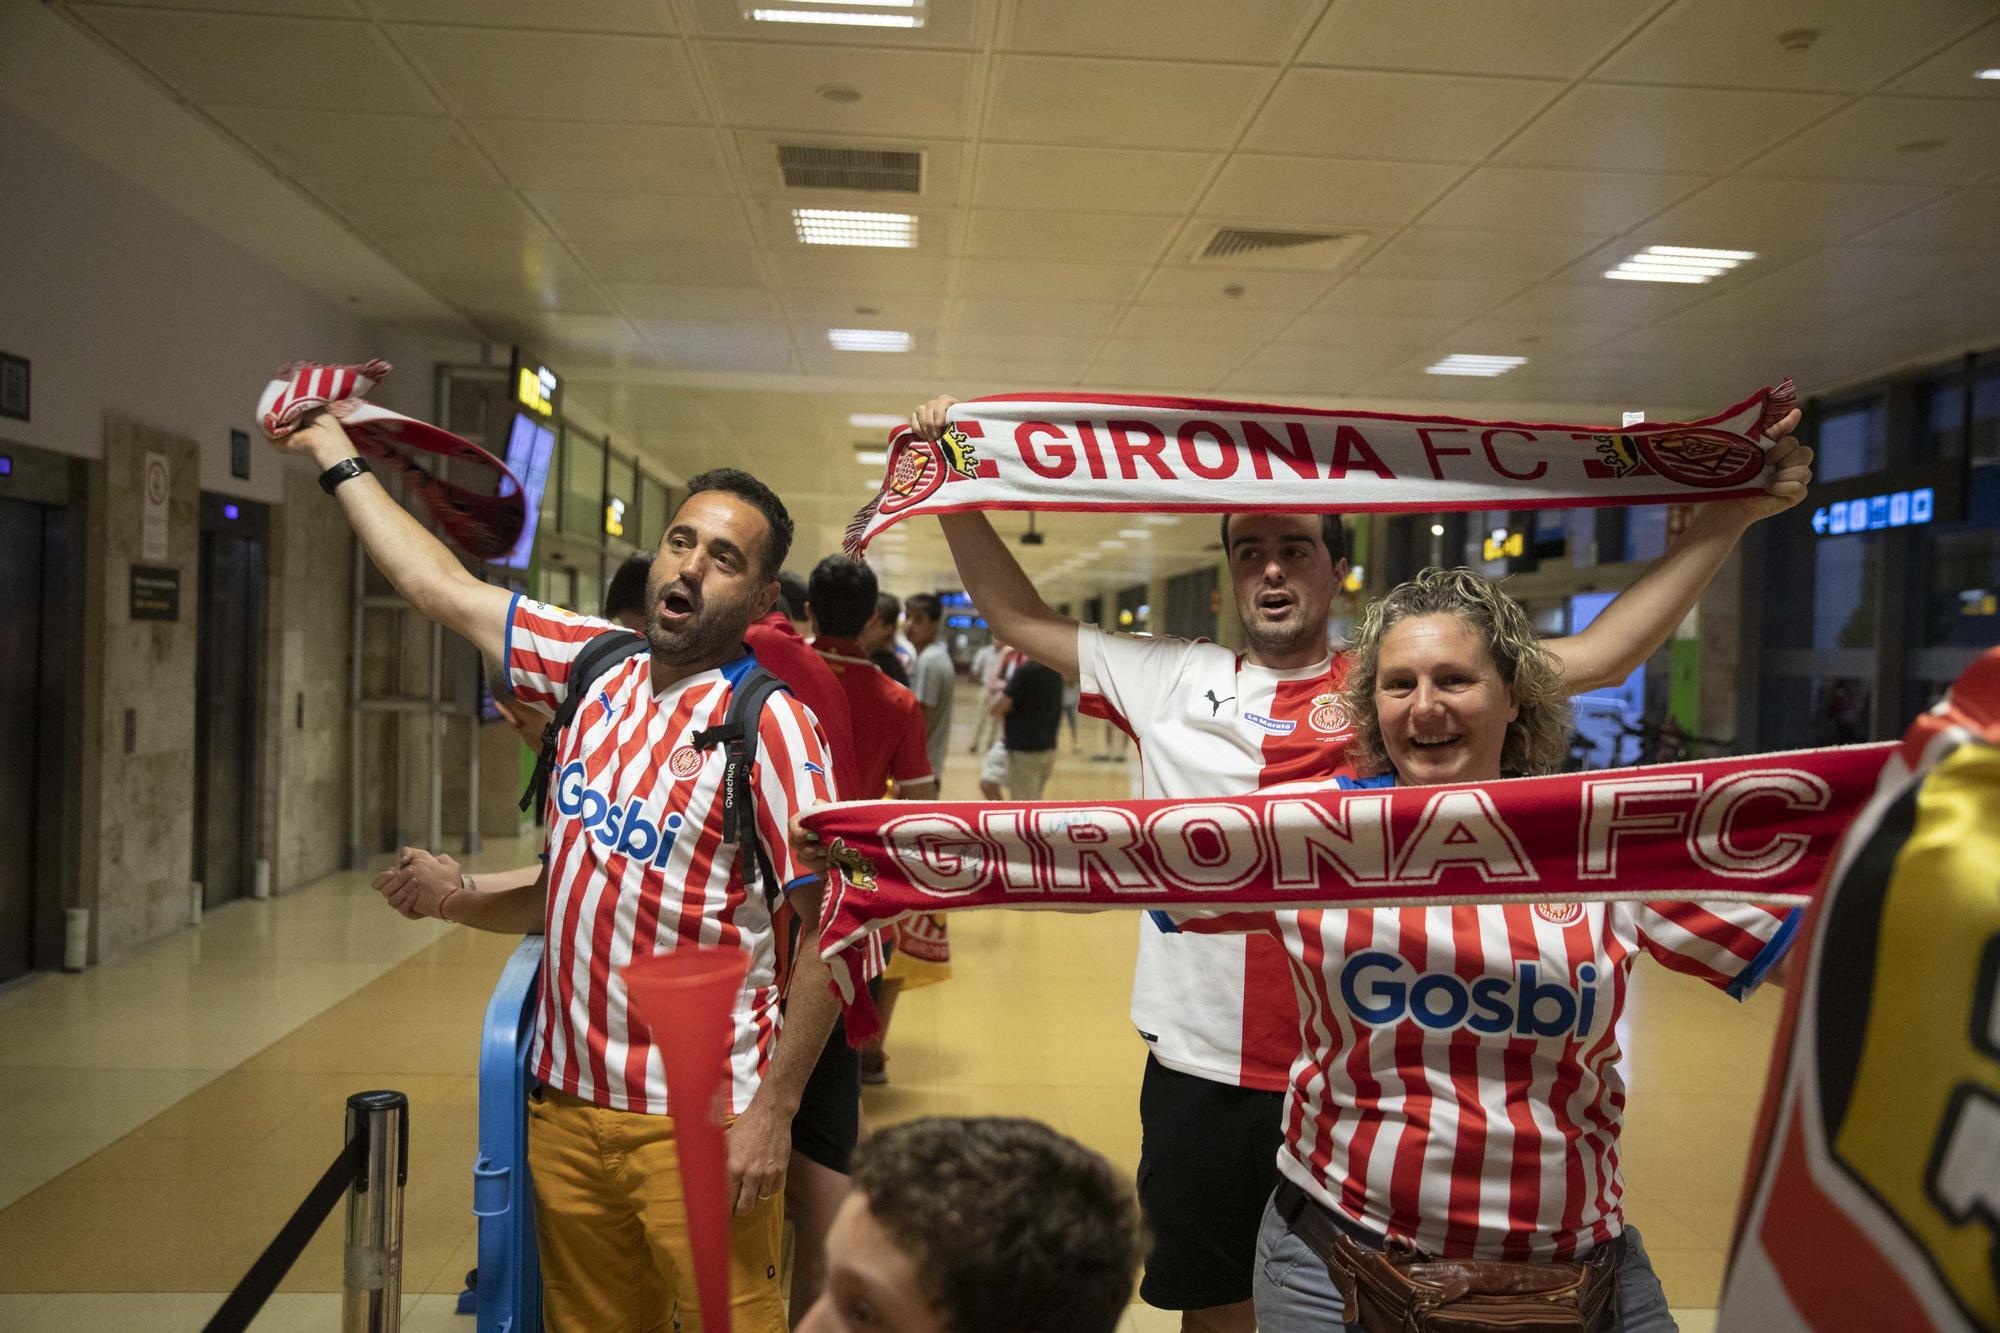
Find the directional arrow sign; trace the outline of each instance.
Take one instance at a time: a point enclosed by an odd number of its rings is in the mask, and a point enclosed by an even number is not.
[[[1826,507],[1820,507],[1815,510],[1812,516],[1811,525],[1816,534],[1824,535],[1827,529],[1828,519]]]

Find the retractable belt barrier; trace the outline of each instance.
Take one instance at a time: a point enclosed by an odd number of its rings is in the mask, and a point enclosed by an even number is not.
[[[408,1098],[399,1091],[371,1091],[352,1094],[347,1100],[346,1143],[315,1185],[211,1319],[203,1333],[242,1333],[251,1323],[342,1196],[348,1199],[344,1270],[343,1333],[395,1333],[400,1328],[403,1202],[408,1156]]]

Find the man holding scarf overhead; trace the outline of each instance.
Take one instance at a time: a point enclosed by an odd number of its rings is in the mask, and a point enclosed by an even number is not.
[[[1241,656],[1217,644],[1113,634],[1056,614],[1047,606],[983,515],[945,511],[939,515],[963,584],[997,636],[1082,686],[1082,711],[1112,721],[1139,741],[1143,798],[1227,797],[1282,782],[1353,775],[1346,751],[1353,733],[1339,699],[1347,661],[1328,649],[1328,610],[1347,573],[1345,531],[1336,515],[1262,512],[1225,515],[1220,524],[1246,647]],[[1276,1185],[1283,1087],[1298,1042],[1297,1003],[1282,950],[1272,938],[1170,934],[1150,915],[1143,917],[1131,1016],[1150,1049],[1141,1098],[1140,1196],[1155,1243],[1140,1293],[1153,1306],[1182,1310],[1184,1330],[1251,1330],[1255,1325],[1250,1296],[1259,1219]],[[1572,694],[1617,684],[1657,649],[1694,605],[1749,524],[1787,509],[1805,495],[1813,452],[1792,437],[1799,414],[1755,418],[1769,444],[1764,490],[1701,504],[1679,541],[1579,635],[1548,642]],[[911,427],[925,441],[947,440],[953,399],[941,395],[915,410]],[[1498,489],[1474,508],[1505,507]]]

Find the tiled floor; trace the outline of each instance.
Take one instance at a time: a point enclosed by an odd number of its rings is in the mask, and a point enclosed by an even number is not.
[[[511,941],[399,918],[355,875],[340,875],[269,903],[237,902],[124,962],[76,976],[42,975],[0,993],[0,1330],[195,1330],[206,1320],[339,1147],[344,1095],[368,1087],[398,1087],[412,1097],[411,1167],[406,1201],[405,1328],[470,1332],[452,1300],[474,1258],[469,1207],[479,1018]],[[1136,927],[1130,915],[980,914],[953,917],[955,978],[907,996],[896,1011],[888,1086],[867,1092],[868,1120],[877,1125],[926,1113],[996,1111],[1035,1115],[1092,1144],[1129,1172],[1138,1154],[1137,1091],[1144,1053],[1125,1018]],[[1630,1207],[1686,1330],[1708,1330],[1778,1006],[1775,994],[1741,1006],[1685,978],[1642,965],[1626,1020],[1631,1095],[1625,1142]],[[336,1224],[322,1229],[255,1327],[322,1330],[338,1324],[340,1268]],[[1129,795],[1132,766],[1065,754],[1047,795],[1053,798]],[[958,748],[946,775],[947,795],[969,794],[975,760]],[[1171,1329],[1178,1321],[1135,1304],[1127,1329]],[[519,864],[533,849],[495,844],[481,865]],[[963,733],[971,699],[957,709]]]

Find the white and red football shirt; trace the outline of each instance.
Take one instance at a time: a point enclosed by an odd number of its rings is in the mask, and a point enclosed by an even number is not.
[[[1790,910],[1752,904],[1665,901],[1483,905],[1226,914],[1181,920],[1190,932],[1261,929],[1284,941],[1302,1013],[1287,1090],[1279,1170],[1318,1201],[1376,1232],[1405,1239],[1435,1255],[1489,1259],[1564,1259],[1616,1237],[1624,1228],[1619,1142],[1625,1099],[1618,1032],[1633,964],[1643,954],[1742,997],[1756,986],[1787,950],[1797,917]],[[1340,786],[1388,786],[1389,775]]]
[[[1330,779],[1353,771],[1345,752],[1353,733],[1339,699],[1347,662],[1337,653],[1310,667],[1282,671],[1254,666],[1227,648],[1205,641],[1127,636],[1084,625],[1079,627],[1080,712],[1118,724],[1138,742],[1144,799],[1233,796],[1282,782]],[[1297,1001],[1283,950],[1269,936],[1177,933],[1162,916],[1143,914],[1131,1016],[1158,1061],[1178,1071],[1220,1082],[1273,1091],[1283,1089],[1298,1046]]]
[[[641,652],[602,676],[562,737],[550,786],[545,855],[549,876],[539,1022],[532,1062],[537,1078],[581,1098],[616,1109],[664,1115],[670,1111],[662,1064],[645,1031],[630,1022],[620,970],[634,958],[691,946],[738,948],[749,956],[749,971],[733,1008],[729,1112],[742,1112],[760,1084],[781,1020],[775,932],[764,890],[746,891],[737,863],[737,846],[722,839],[723,747],[695,750],[694,735],[724,721],[734,686],[757,664],[752,654],[654,691],[649,654]],[[814,877],[793,858],[786,830],[795,811],[835,799],[827,747],[811,710],[789,694],[773,694],[760,717],[758,757],[753,771],[758,837],[785,893]],[[510,607],[506,639],[509,679],[518,698],[551,710],[562,702],[575,656],[595,634],[616,626],[516,596]]]

